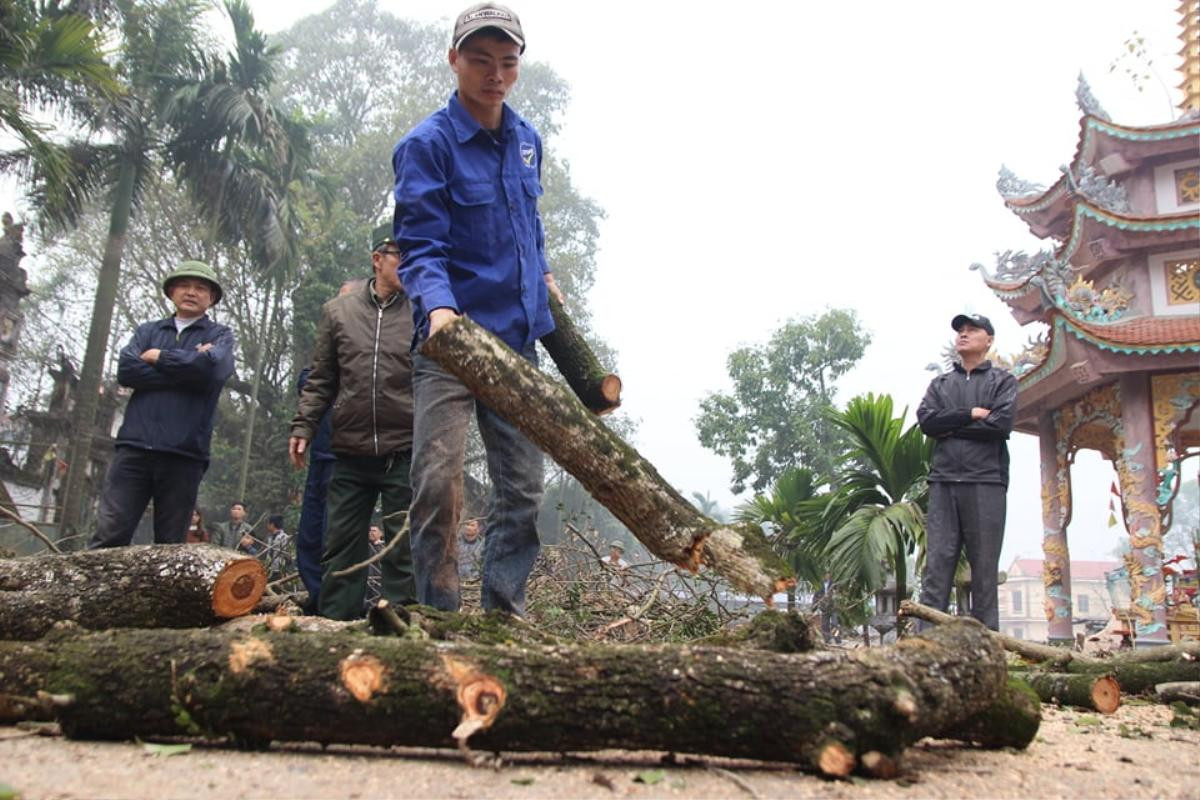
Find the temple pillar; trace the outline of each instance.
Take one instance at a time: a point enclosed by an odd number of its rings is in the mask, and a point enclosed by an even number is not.
[[[1139,646],[1169,643],[1166,621],[1165,587],[1162,571],[1162,528],[1157,496],[1158,477],[1156,468],[1153,406],[1150,379],[1145,373],[1128,373],[1120,377],[1122,435],[1115,464],[1119,478],[1125,524],[1130,538],[1131,551],[1125,558],[1131,585],[1131,615],[1135,623],[1136,641]]]
[[[1048,638],[1051,643],[1074,643],[1072,623],[1072,597],[1070,583],[1070,562],[1067,538],[1071,501],[1069,463],[1063,454],[1071,443],[1059,441],[1055,412],[1043,412],[1039,418],[1039,440],[1042,486],[1044,608],[1048,622]]]

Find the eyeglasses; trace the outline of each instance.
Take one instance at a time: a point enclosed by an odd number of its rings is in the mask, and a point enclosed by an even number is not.
[[[383,255],[391,255],[399,257],[402,257],[402,252],[398,249],[387,249],[381,248],[374,251]]]

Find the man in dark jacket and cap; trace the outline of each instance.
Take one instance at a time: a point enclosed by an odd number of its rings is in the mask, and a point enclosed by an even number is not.
[[[128,545],[147,504],[153,501],[155,543],[181,543],[185,540],[200,482],[208,466],[214,415],[222,387],[234,370],[234,337],[230,329],[213,321],[206,313],[224,294],[214,271],[202,261],[184,261],[163,281],[162,290],[176,308],[173,316],[140,325],[119,356],[118,382],[133,390],[115,445],[115,453],[100,500],[96,530],[88,546],[94,548]]]
[[[372,238],[373,278],[360,288],[324,304],[308,380],[302,389],[289,440],[289,456],[295,468],[302,468],[324,412],[332,406],[332,451],[336,457],[327,495],[327,520],[318,613],[333,619],[348,620],[362,616],[367,584],[367,568],[342,576],[334,574],[366,560],[370,554],[367,532],[376,501],[382,501],[384,537],[387,552],[381,560],[381,593],[390,603],[404,605],[417,601],[410,541],[404,522],[412,495],[409,480],[413,437],[412,356],[407,346],[413,336],[412,309],[396,274],[401,255],[388,224],[376,229]]]
[[[929,479],[929,505],[927,517],[927,557],[920,602],[940,610],[946,610],[960,552],[964,547],[971,570],[971,614],[993,630],[998,630],[997,574],[1005,524],[1009,461],[1007,446],[1016,410],[1018,387],[1015,377],[985,359],[993,343],[994,330],[990,321],[982,315],[959,314],[952,320],[958,363],[931,383],[916,413],[922,432],[935,440]]]

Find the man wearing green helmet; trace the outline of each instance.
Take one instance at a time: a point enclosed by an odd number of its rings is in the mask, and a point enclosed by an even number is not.
[[[163,280],[162,289],[176,309],[171,317],[141,324],[119,355],[118,382],[133,390],[115,443],[116,449],[100,499],[96,530],[88,546],[94,548],[128,545],[147,504],[153,501],[155,543],[183,543],[202,477],[207,468],[214,415],[222,387],[234,370],[234,337],[230,329],[211,320],[206,313],[224,294],[214,271],[202,261],[184,261]]]

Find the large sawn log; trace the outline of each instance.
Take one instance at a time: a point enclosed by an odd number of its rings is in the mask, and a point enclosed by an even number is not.
[[[266,583],[266,572],[259,561],[222,547],[197,545],[145,545],[0,560],[0,639],[33,639],[42,635],[60,620],[68,620],[88,629],[124,628],[201,627],[250,612],[262,596]]]
[[[548,299],[556,330],[539,339],[562,375],[581,402],[590,410],[599,415],[610,413],[620,406],[621,379],[603,367],[559,301],[552,293]]]
[[[273,740],[442,747],[459,745],[481,750],[566,752],[616,748],[656,750],[792,762],[841,774],[870,752],[893,757],[926,734],[952,738],[957,727],[990,705],[1006,685],[1003,650],[974,626],[946,626],[888,647],[800,654],[688,646],[491,646],[355,634],[145,630],[82,632],[59,629],[35,642],[0,642],[0,721],[10,722],[48,711],[72,737],[121,739],[183,735],[231,738],[234,742],[261,746]]]
[[[794,584],[793,571],[770,547],[758,526],[750,525],[725,526],[701,514],[657,473],[652,465],[580,404],[567,388],[551,380],[489,332],[463,316],[446,325],[422,345],[421,352],[451,372],[480,399],[518,429],[572,475],[602,504],[612,512],[653,554],[680,567],[695,570],[706,564],[740,590],[766,599]]]

